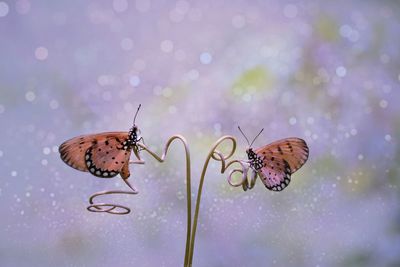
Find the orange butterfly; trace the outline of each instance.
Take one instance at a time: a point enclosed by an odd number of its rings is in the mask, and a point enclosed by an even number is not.
[[[140,131],[134,122],[141,106],[140,104],[133,120],[133,125],[129,132],[108,132],[96,134],[78,136],[62,143],[59,148],[61,159],[68,165],[80,171],[89,172],[94,175],[101,178],[112,178],[119,174],[125,180],[130,176],[129,165],[129,161],[132,149],[137,156],[139,149],[137,143],[144,140],[139,135]]]
[[[299,138],[294,137],[282,139],[269,144],[255,150],[255,152],[251,146],[264,129],[263,128],[250,144],[249,140],[243,132],[240,127],[238,127],[240,132],[243,134],[249,146],[246,150],[249,164],[254,173],[258,175],[268,190],[281,191],[288,186],[291,180],[291,175],[304,165],[308,158],[309,154],[309,149],[305,141]]]

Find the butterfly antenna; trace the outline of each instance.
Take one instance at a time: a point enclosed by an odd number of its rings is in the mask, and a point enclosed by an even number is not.
[[[249,141],[245,134],[244,133],[241,129],[239,125],[238,127],[239,131],[240,131],[246,140],[249,145],[250,146],[251,146]]]
[[[141,104],[139,104],[138,108],[135,114],[133,124],[135,125],[136,118],[141,107]]]
[[[264,128],[257,134],[257,135],[253,140],[250,145],[250,147],[262,132],[263,132]]]

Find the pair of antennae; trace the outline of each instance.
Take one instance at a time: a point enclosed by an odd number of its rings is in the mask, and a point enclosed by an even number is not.
[[[245,138],[246,140],[249,145],[250,148],[254,142],[263,131],[264,129],[265,128],[261,129],[261,130],[256,136],[251,143],[250,143],[248,139],[244,133],[241,129],[239,125],[238,128],[239,130]]]
[[[141,107],[141,104],[139,104],[138,108],[135,114],[133,123],[135,126],[135,121],[139,111]]]

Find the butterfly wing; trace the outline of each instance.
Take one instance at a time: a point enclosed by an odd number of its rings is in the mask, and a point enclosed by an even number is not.
[[[85,162],[85,153],[88,148],[92,146],[94,141],[98,139],[102,134],[94,134],[92,135],[84,135],[76,137],[66,141],[59,146],[59,151],[61,159],[69,166],[78,170],[88,172]]]
[[[291,180],[291,174],[292,174],[304,165],[308,158],[309,153],[309,149],[305,141],[299,138],[288,138],[279,140],[260,148],[255,151],[258,157],[262,159],[263,167],[258,172],[264,185],[270,190],[276,191],[280,191],[287,187]]]
[[[98,177],[107,178],[113,177],[121,173],[124,179],[130,176],[128,167],[131,150],[130,148],[124,149],[124,143],[127,139],[122,139],[115,136],[109,136],[105,139],[99,141],[88,149],[85,154],[85,162],[86,166],[90,173]]]
[[[114,140],[113,142],[118,140],[123,143],[128,137],[128,132],[107,132],[98,134],[86,135],[79,136],[66,141],[60,145],[59,150],[61,158],[66,164],[78,170],[87,172],[91,170],[88,169],[86,158],[86,152],[91,148],[96,145],[102,144],[105,145],[107,140]]]

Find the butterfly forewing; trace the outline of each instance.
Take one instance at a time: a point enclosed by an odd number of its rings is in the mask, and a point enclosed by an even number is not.
[[[263,167],[258,172],[263,182],[268,189],[276,191],[281,191],[290,183],[291,175],[301,167],[308,160],[309,150],[304,140],[297,138],[287,138],[285,139],[279,140],[260,148],[255,151],[258,157],[262,159],[263,163]]]
[[[96,134],[88,135],[84,135],[73,138],[67,141],[60,145],[59,150],[61,158],[66,164],[78,170],[88,172],[86,171],[90,171],[87,166],[86,153],[89,149],[93,149],[95,145],[101,144],[105,145],[107,140],[118,140],[122,141],[126,140],[128,136],[128,132],[107,132],[105,133]]]

